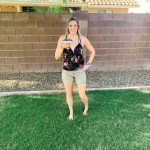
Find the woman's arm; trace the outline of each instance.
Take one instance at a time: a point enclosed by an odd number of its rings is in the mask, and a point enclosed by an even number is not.
[[[62,41],[64,37],[65,36],[60,36],[59,40],[58,41],[57,47],[55,53],[55,59],[57,60],[61,57],[63,50],[62,45]]]
[[[84,38],[84,45],[86,48],[90,53],[89,60],[86,62],[89,64],[91,64],[94,58],[95,54],[95,50],[88,39],[85,37]]]

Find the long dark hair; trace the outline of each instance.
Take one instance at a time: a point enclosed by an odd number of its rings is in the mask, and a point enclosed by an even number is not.
[[[67,34],[69,34],[70,33],[68,27],[70,22],[72,21],[76,21],[78,27],[77,30],[77,35],[80,36],[80,34],[79,27],[80,27],[78,19],[75,17],[71,17],[68,22],[67,27]]]

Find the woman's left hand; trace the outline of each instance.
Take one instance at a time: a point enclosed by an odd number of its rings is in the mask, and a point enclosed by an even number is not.
[[[84,71],[86,71],[89,67],[89,65],[83,65],[85,66],[81,69]]]

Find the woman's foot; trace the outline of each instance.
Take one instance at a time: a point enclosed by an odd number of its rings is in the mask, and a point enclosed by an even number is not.
[[[83,115],[86,116],[88,111],[88,107],[89,106],[85,107],[84,112],[83,110]]]
[[[69,115],[69,119],[68,117],[69,120],[73,120],[73,115]]]

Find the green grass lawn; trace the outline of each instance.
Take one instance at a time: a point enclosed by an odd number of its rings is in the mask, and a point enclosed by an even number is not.
[[[150,150],[150,117],[147,115],[150,114],[150,91],[124,90],[112,90],[108,91],[95,91],[87,92],[89,99],[89,109],[88,116],[82,116],[83,106],[77,94],[74,94],[74,121],[68,121],[68,108],[65,99],[65,94],[47,95],[19,95],[0,97],[0,150]]]

